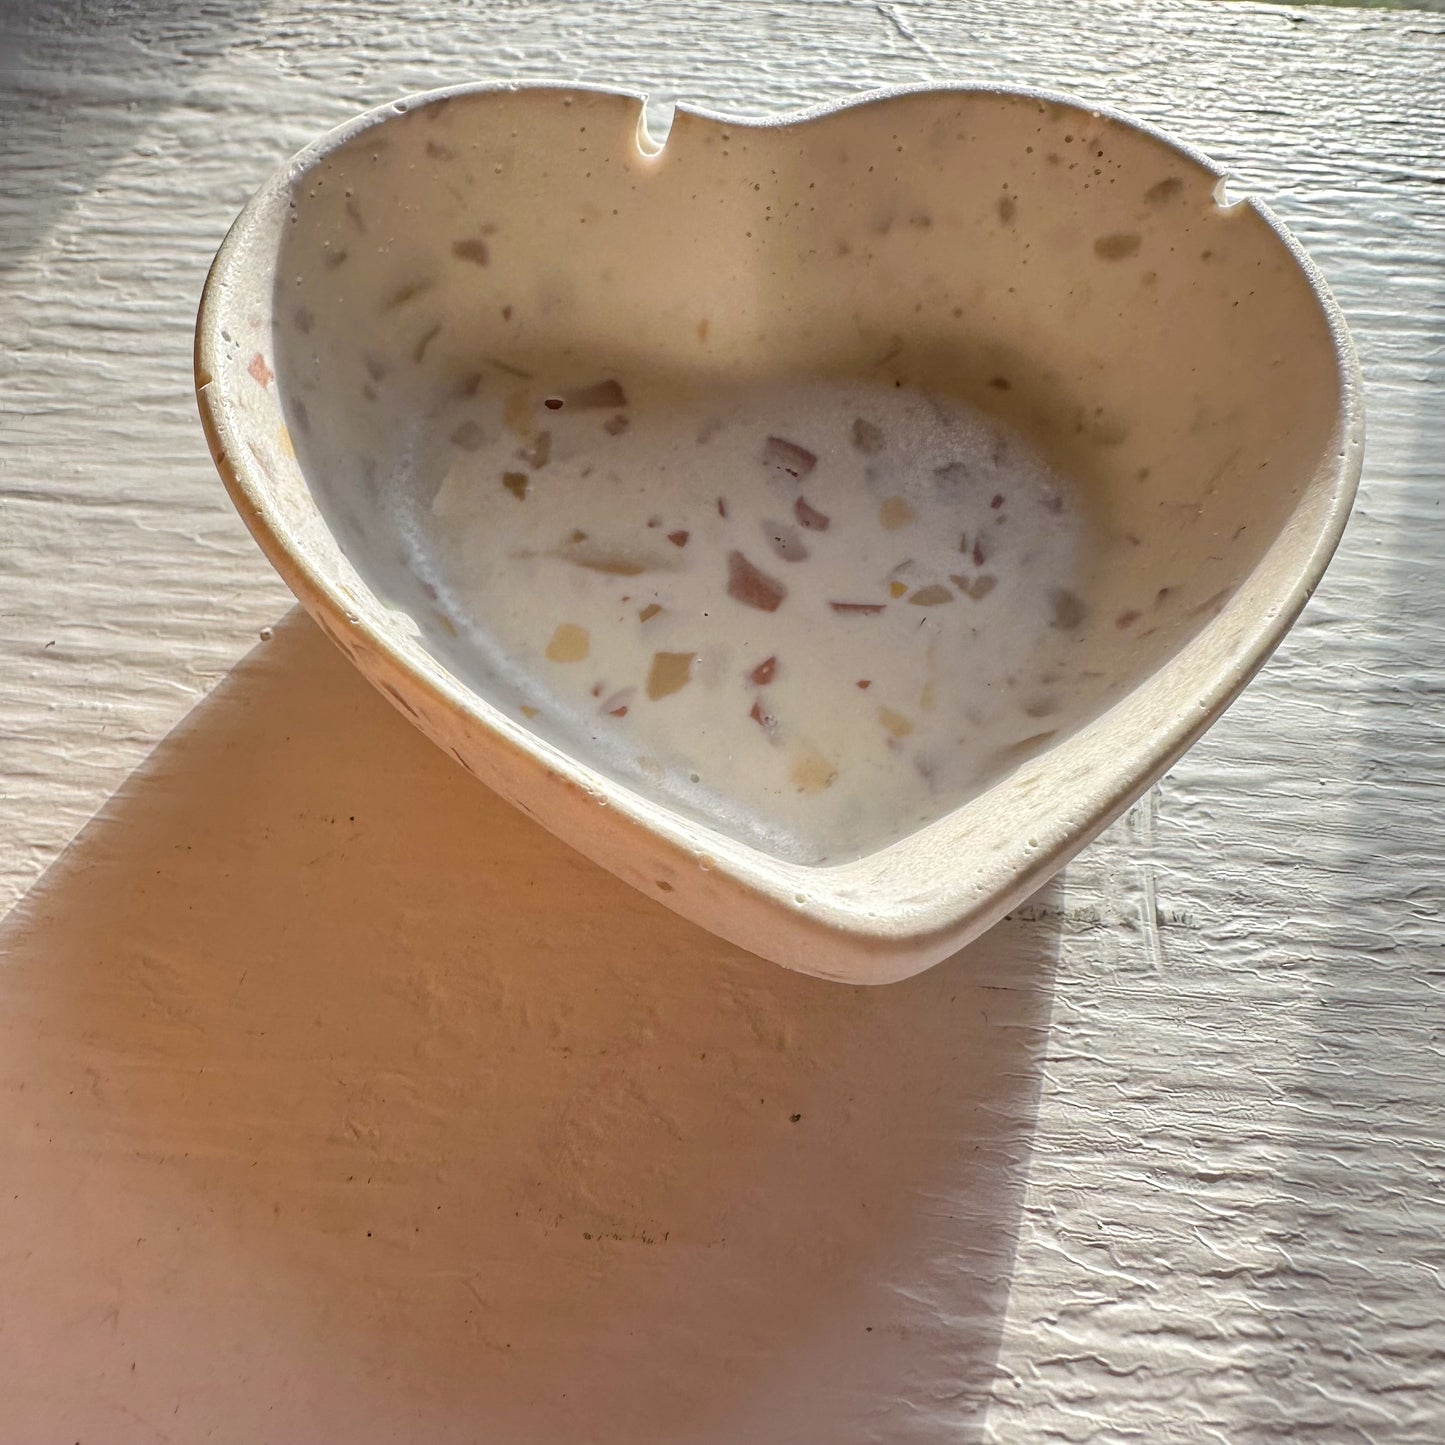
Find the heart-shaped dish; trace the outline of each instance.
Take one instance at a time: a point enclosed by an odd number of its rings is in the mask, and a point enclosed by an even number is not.
[[[250,530],[316,620],[379,689],[473,774],[619,877],[726,938],[792,968],[857,983],[898,979],[946,957],[1026,896],[1155,780],[1225,708],[1277,644],[1318,581],[1346,521],[1360,468],[1363,427],[1357,366],[1341,315],[1300,248],[1262,206],[1224,201],[1222,175],[1206,160],[1135,123],[1045,95],[991,89],[902,91],[766,123],[679,109],[663,146],[649,141],[638,96],[597,89],[470,86],[414,98],[357,118],[303,152],[250,201],[220,250],[202,298],[195,355],[200,410],[216,462]]]

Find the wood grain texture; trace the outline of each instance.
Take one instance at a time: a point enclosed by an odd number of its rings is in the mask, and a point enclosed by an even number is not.
[[[343,3],[313,10],[287,0],[50,6],[30,0],[0,10],[0,907],[0,1438],[22,1440],[992,1441],[1436,1441],[1445,1435],[1445,843],[1441,705],[1445,676],[1445,19],[1434,15],[1150,3],[864,4]],[[1234,190],[1266,196],[1313,253],[1352,321],[1366,374],[1371,430],[1360,502],[1340,555],[1294,633],[1245,697],[1150,797],[1009,923],[932,975],[881,994],[828,988],[740,956],[615,884],[466,782],[329,656],[242,532],[212,472],[191,402],[190,329],[204,271],[232,214],[276,160],[363,105],[449,81],[502,77],[591,79],[757,115],[902,81],[1009,81],[1054,87],[1152,119],[1230,165]]]

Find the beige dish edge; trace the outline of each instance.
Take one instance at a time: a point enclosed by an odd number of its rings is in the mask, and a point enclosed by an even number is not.
[[[480,84],[449,87],[376,108],[331,131],[278,170],[247,204],[225,238],[207,277],[197,320],[194,365],[200,415],[213,459],[237,509],[273,566],[321,627],[385,696],[472,775],[586,856],[667,907],[753,953],[807,974],[857,985],[907,978],[954,954],[1022,902],[1152,785],[1228,707],[1280,642],[1317,586],[1347,522],[1362,464],[1364,429],[1361,377],[1344,318],[1317,269],[1267,206],[1243,201],[1276,234],[1315,298],[1327,327],[1339,380],[1336,460],[1309,482],[1319,504],[1315,530],[1288,527],[1222,611],[1165,665],[1099,718],[955,811],[881,851],[841,865],[817,867],[783,861],[654,804],[530,733],[442,667],[355,574],[324,564],[301,535],[320,521],[297,466],[285,492],[252,457],[246,411],[219,384],[224,334],[242,312],[270,311],[275,217],[298,176],[356,135],[399,114],[443,99],[541,90],[616,97],[637,107],[640,138],[645,95],[603,87]],[[1205,157],[1138,120],[1052,93],[1023,87],[898,87],[775,118],[750,120],[679,106],[690,118],[758,131],[810,124],[840,112],[924,93],[977,102],[1031,100],[1129,129],[1222,184],[1225,174]]]

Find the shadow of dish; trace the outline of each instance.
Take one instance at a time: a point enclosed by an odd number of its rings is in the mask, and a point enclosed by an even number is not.
[[[296,611],[158,748],[0,929],[0,1071],[11,1105],[13,1182],[0,1206],[6,1285],[0,1323],[10,1347],[0,1377],[17,1439],[55,1426],[54,1400],[72,1399],[66,1426],[104,1423],[109,1440],[147,1439],[153,1413],[180,1437],[223,1412],[234,1438],[552,1442],[966,1441],[980,1437],[1009,1287],[1049,1018],[1057,933],[1016,919],[925,976],[883,989],[847,988],[788,973],[719,942],[598,870],[467,778],[381,701]]]

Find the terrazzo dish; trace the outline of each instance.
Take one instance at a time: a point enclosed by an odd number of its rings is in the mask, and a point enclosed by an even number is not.
[[[1262,206],[1227,202],[1215,167],[1143,126],[1047,96],[995,90],[908,90],[764,124],[679,108],[663,146],[648,140],[639,96],[582,88],[465,87],[396,103],[355,120],[303,152],[250,201],[219,252],[202,300],[195,358],[200,411],[217,464],[247,525],[318,623],[382,692],[465,769],[641,891],[755,953],[813,974],[860,983],[899,979],[948,956],[1030,893],[1158,777],[1226,707],[1280,639],[1316,585],[1344,525],[1360,468],[1363,427],[1357,368],[1340,313],[1299,248]]]

